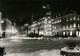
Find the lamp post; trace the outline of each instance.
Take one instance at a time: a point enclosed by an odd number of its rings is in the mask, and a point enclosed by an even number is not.
[[[39,21],[37,27],[38,25],[38,36],[39,34],[40,26],[40,22]]]

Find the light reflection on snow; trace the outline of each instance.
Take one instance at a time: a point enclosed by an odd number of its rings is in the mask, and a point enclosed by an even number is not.
[[[60,51],[58,50],[50,50],[52,51],[45,50],[41,50],[39,51],[28,53],[16,53],[4,55],[7,56],[61,56],[60,53]]]
[[[37,37],[39,38],[33,37],[35,38],[27,37],[17,36],[13,36],[8,39],[38,39],[39,40],[44,38],[42,37]]]
[[[36,38],[22,37],[13,36],[13,37],[6,39],[1,39],[0,44],[0,46],[5,46],[6,48],[6,50],[7,54],[3,56],[60,56],[60,50],[57,49],[53,50],[42,50],[34,52],[25,53],[19,52],[15,53],[17,52],[11,52],[14,51],[19,51],[19,49],[17,47],[23,43],[21,39],[36,39]],[[18,50],[15,49],[16,47],[17,49]],[[6,41],[5,42],[5,40],[6,40]],[[22,42],[22,43],[21,44],[21,42]],[[11,48],[10,49],[10,47],[11,47]],[[7,50],[7,48],[8,48],[8,49]]]

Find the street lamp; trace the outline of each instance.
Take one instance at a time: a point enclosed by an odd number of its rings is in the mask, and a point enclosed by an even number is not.
[[[38,33],[39,35],[40,26],[40,22],[38,22]]]

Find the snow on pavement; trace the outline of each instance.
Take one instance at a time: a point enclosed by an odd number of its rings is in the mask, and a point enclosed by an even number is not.
[[[4,55],[5,56],[61,56],[60,53],[60,51],[58,50],[50,50],[52,51],[45,50],[41,50],[39,51],[28,53],[16,53]]]

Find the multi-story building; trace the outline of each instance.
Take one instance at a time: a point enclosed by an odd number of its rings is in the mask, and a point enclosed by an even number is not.
[[[31,26],[30,25],[31,30],[30,31],[34,33],[38,33],[38,22],[36,21],[35,20]]]
[[[2,22],[1,27],[2,25],[2,32],[6,32],[7,34],[7,36],[13,35],[17,33],[18,32],[17,29],[15,22],[13,25],[12,23],[9,19],[5,18],[3,18],[1,22]]]
[[[34,22],[31,26],[31,31],[32,31],[39,34],[39,35],[50,36],[52,35],[52,30],[51,26],[52,28],[51,23],[51,17],[44,17],[40,19],[39,20]]]
[[[53,35],[56,36],[80,36],[80,15],[79,15],[76,13],[71,13],[73,14],[69,14],[67,15],[61,16],[54,18],[52,23]]]

